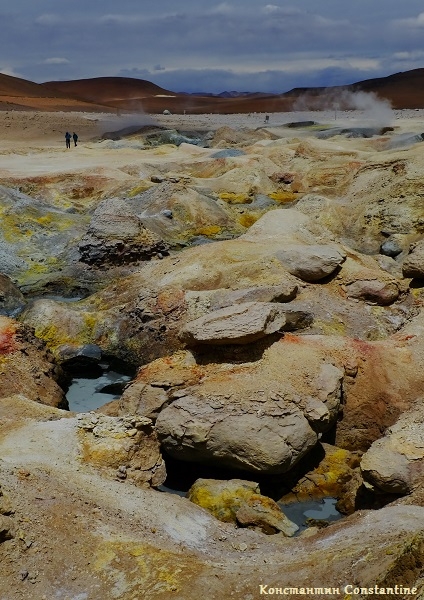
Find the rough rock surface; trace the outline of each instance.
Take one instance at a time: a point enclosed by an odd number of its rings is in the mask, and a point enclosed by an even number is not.
[[[282,473],[289,470],[303,455],[315,445],[317,438],[303,414],[296,406],[283,403],[275,408],[266,406],[258,402],[250,401],[247,407],[228,400],[224,403],[219,400],[188,394],[176,400],[159,413],[156,423],[157,431],[163,447],[172,456],[180,460],[210,463],[254,472],[271,473]]]
[[[61,375],[60,370],[55,365],[51,354],[42,342],[35,337],[29,328],[7,317],[0,316],[0,398],[16,394],[22,394],[37,402],[67,409],[67,402],[63,391],[57,382]]]
[[[334,273],[338,267],[342,264],[345,259],[345,254],[335,247],[323,245],[314,245],[287,245],[284,249],[277,251],[276,256],[290,273],[305,281],[312,282],[318,281]]]
[[[283,305],[275,303],[257,302],[245,302],[237,305],[215,310],[208,314],[186,324],[180,333],[180,339],[188,345],[201,344],[221,345],[226,344],[245,344],[255,341],[273,333],[301,328],[312,323],[312,316],[304,313],[289,310]]]
[[[168,247],[157,235],[145,228],[142,222],[125,201],[117,198],[113,198],[100,203],[93,216],[87,233],[79,243],[79,251],[82,262],[92,265],[103,266],[107,264],[124,264],[148,259],[158,255],[162,256],[167,253]]]
[[[318,433],[329,430],[337,419],[341,403],[343,371],[325,360],[325,350],[317,348],[313,350],[295,342],[286,343],[285,339],[270,346],[262,359],[247,364],[217,363],[210,359],[197,361],[191,352],[181,352],[166,359],[156,361],[142,368],[133,383],[129,385],[119,403],[119,414],[125,415],[130,410],[142,415],[157,413],[157,430],[164,447],[171,455],[184,460],[202,461],[256,471],[280,473],[288,470],[316,444]],[[144,399],[145,394],[149,394],[150,402]]]
[[[405,277],[418,278],[424,278],[424,240],[422,240],[412,246],[408,255],[404,260],[402,266],[403,274]]]
[[[103,415],[83,414],[78,417],[79,436],[81,447],[81,456],[82,460],[106,471],[117,478],[123,480],[127,479],[137,485],[143,485],[157,487],[166,480],[166,467],[160,452],[158,440],[150,420],[144,417],[120,419]]]
[[[26,303],[26,301],[23,295],[18,288],[7,275],[0,273],[0,314],[12,316],[23,309]]]
[[[374,442],[361,459],[361,470],[365,480],[380,490],[395,494],[408,494],[424,482],[424,409],[421,398],[414,407],[401,415],[397,422],[389,428],[382,438]]]
[[[275,533],[280,532],[290,538],[299,528],[285,516],[278,506],[272,499],[260,494],[259,485],[251,481],[239,480],[228,480],[223,481],[210,479],[198,479],[191,487],[187,495],[189,500],[207,510],[221,521],[237,523],[241,526],[257,528],[265,533]]]
[[[397,300],[399,296],[399,286],[394,282],[384,282],[376,280],[358,280],[345,287],[348,297],[360,299],[378,304],[379,305],[387,305],[391,304]]]

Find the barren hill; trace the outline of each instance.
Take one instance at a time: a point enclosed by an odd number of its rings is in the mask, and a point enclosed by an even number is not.
[[[55,111],[62,110],[92,111],[139,110],[158,114],[167,109],[174,113],[224,113],[283,112],[298,109],[299,98],[302,97],[306,109],[315,107],[323,108],[323,102],[329,104],[343,92],[354,92],[358,91],[371,92],[382,98],[389,100],[395,109],[424,108],[424,69],[416,69],[384,77],[360,81],[350,85],[318,88],[296,88],[288,92],[278,95],[255,92],[250,94],[238,94],[234,93],[215,95],[210,94],[200,95],[178,93],[164,89],[146,80],[120,77],[105,77],[64,81],[52,81],[40,84],[35,83],[11,76],[0,74],[0,109],[22,109]]]

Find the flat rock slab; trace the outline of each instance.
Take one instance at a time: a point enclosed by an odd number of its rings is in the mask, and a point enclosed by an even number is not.
[[[296,329],[297,321],[304,323],[305,319],[310,323],[313,318],[307,319],[304,313],[295,313],[287,310],[285,306],[276,303],[258,302],[247,302],[214,311],[186,324],[180,333],[180,339],[189,345],[198,344],[213,344],[217,345],[232,344],[247,344],[279,331]]]

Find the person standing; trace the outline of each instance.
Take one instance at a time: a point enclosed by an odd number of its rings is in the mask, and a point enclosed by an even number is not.
[[[71,134],[67,131],[65,134],[66,147],[67,149],[70,148]]]
[[[73,136],[72,136],[73,138],[75,148],[77,146],[78,136],[75,132],[73,132]]]

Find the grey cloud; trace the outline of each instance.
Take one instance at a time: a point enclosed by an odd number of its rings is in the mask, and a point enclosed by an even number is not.
[[[34,81],[126,74],[149,79],[170,89],[196,91],[221,91],[228,88],[249,90],[282,91],[297,86],[342,84],[365,78],[387,75],[398,70],[422,66],[422,31],[424,23],[421,0],[410,0],[403,4],[395,0],[387,0],[383,3],[363,0],[347,3],[335,0],[319,3],[314,0],[299,0],[288,2],[281,0],[229,0],[221,2],[179,0],[142,0],[127,0],[118,4],[109,0],[74,0],[59,7],[55,0],[20,0],[1,16],[3,27],[0,42],[0,55],[5,68]],[[53,61],[65,56],[69,63]]]

